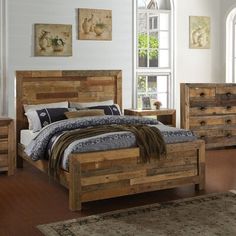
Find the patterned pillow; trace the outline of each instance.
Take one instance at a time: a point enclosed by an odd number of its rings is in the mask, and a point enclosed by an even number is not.
[[[33,132],[36,132],[40,130],[44,127],[51,123],[55,122],[60,120],[67,119],[67,118],[64,113],[69,111],[72,109],[66,108],[43,108],[45,109],[34,110],[30,110],[27,112],[25,114],[32,125],[32,128]]]
[[[90,116],[100,116],[104,115],[104,110],[102,109],[95,109],[93,110],[82,110],[67,112],[65,112],[65,116],[69,119],[70,118],[85,117]]]
[[[25,113],[27,113],[29,111],[38,110],[46,108],[68,108],[68,101],[64,101],[66,102],[51,103],[41,104],[34,104],[36,105],[29,104],[25,104],[23,105]],[[31,131],[33,128],[33,127],[30,120],[28,120],[29,128]]]
[[[104,114],[107,115],[121,115],[121,113],[120,108],[118,104],[113,104],[115,105],[110,105],[104,106],[106,105],[102,106],[103,105],[99,106],[90,107],[87,109],[102,109],[104,110]]]

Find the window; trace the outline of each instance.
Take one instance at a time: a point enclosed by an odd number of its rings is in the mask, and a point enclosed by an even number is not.
[[[226,82],[236,82],[236,8],[229,13],[229,14],[227,18],[226,25]]]
[[[136,104],[137,108],[142,108],[142,96],[149,96],[152,104],[157,100],[161,101],[163,109],[171,106],[171,98],[172,80],[171,67],[172,63],[171,52],[171,16],[170,3],[169,1],[147,0],[137,0],[137,4],[136,9],[137,9],[136,20],[136,66],[135,70],[136,78]]]

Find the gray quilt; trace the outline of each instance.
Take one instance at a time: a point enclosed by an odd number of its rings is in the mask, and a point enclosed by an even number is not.
[[[49,158],[50,156],[50,151],[60,134],[68,130],[85,128],[92,126],[115,124],[140,124],[155,125],[161,132],[163,136],[166,143],[173,143],[191,141],[196,140],[196,138],[191,131],[184,130],[166,126],[154,119],[145,118],[141,117],[127,116],[100,116],[98,117],[88,117],[64,120],[53,123],[43,128],[37,136],[31,142],[25,149],[26,153],[34,160],[44,159],[46,152],[49,152]],[[65,151],[62,163],[62,168],[66,170],[68,169],[68,160],[69,154],[74,153],[78,153],[96,151],[109,150],[114,149],[134,147],[136,146],[136,142],[134,134],[127,132],[116,132],[103,135],[99,135],[91,138],[82,139],[71,143]]]

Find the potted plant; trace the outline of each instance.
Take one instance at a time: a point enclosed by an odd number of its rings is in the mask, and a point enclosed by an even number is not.
[[[94,31],[98,37],[99,36],[105,31],[105,29],[106,25],[105,24],[100,22],[101,23],[96,23],[94,27]]]
[[[65,43],[65,41],[61,38],[60,38],[57,36],[53,37],[51,39],[51,45],[53,49],[53,51],[58,52],[59,52],[63,51]]]

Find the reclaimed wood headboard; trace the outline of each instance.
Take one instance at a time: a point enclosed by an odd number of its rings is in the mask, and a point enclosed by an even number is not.
[[[121,70],[64,70],[62,71],[16,71],[16,119],[17,143],[19,143],[20,133],[20,129],[28,129],[28,122],[24,114],[23,104],[39,104],[66,101],[89,102],[100,101],[113,99],[115,103],[119,104],[122,109],[122,74]]]

